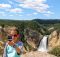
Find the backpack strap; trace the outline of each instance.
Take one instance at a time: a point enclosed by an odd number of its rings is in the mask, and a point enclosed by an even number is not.
[[[6,50],[8,43],[5,44],[4,52],[2,57],[7,57],[7,48]]]

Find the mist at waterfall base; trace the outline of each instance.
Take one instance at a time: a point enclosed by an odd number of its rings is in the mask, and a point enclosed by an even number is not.
[[[46,34],[41,41],[38,48],[38,51],[45,52],[49,51],[48,50],[47,46],[47,42],[48,36]]]

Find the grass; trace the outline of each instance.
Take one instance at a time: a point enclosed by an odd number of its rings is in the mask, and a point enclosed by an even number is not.
[[[54,55],[58,57],[60,57],[60,46],[58,46],[49,51],[49,53]]]

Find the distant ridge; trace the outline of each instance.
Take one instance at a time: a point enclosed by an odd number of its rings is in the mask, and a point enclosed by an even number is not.
[[[13,21],[17,22],[18,21],[18,22],[23,21],[23,22],[28,21],[35,21],[41,24],[51,24],[60,23],[60,19],[37,19],[27,20],[16,20],[10,19],[12,20],[8,19],[0,19],[0,21],[4,21],[5,23],[5,21],[9,22]]]
[[[39,22],[41,24],[51,24],[60,23],[60,19],[48,19],[50,20],[46,19],[34,19],[33,21]]]
[[[24,20],[19,20],[7,19],[0,19],[0,21],[22,21]]]

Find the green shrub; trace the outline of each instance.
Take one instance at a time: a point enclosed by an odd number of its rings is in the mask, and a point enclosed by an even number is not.
[[[58,46],[54,48],[50,51],[49,52],[49,53],[54,55],[58,57],[60,57],[60,46]]]

